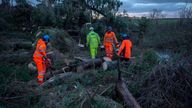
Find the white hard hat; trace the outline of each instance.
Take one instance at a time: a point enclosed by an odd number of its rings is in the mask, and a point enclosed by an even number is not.
[[[94,30],[94,28],[92,27],[90,27],[89,30]]]

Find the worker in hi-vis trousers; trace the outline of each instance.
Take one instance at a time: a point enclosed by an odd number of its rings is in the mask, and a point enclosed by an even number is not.
[[[33,59],[36,64],[38,72],[38,77],[37,75],[38,83],[39,85],[43,83],[44,81],[44,77],[46,70],[46,63],[50,61],[49,60],[46,55],[46,50],[47,44],[49,41],[49,36],[47,35],[45,35],[41,37],[37,42],[36,48],[34,53],[33,55]]]
[[[115,34],[112,30],[112,28],[110,25],[107,29],[107,33],[106,31],[104,38],[104,43],[102,44],[104,44],[106,56],[112,60],[113,56],[113,55],[114,51],[113,53],[114,49],[113,46],[117,47],[117,49],[119,45]]]
[[[90,50],[91,58],[94,59],[95,59],[96,55],[97,57],[98,48],[100,43],[100,39],[99,35],[95,32],[94,33],[94,28],[92,27],[90,27],[90,32],[88,34],[86,39],[87,41],[86,45],[89,46]]]
[[[121,33],[121,36],[123,40],[120,46],[118,53],[119,56],[121,56],[121,60],[128,60],[126,61],[130,60],[131,56],[132,43],[129,36],[127,34],[123,33],[122,35]]]

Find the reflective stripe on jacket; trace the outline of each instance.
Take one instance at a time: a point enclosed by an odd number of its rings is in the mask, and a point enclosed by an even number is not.
[[[46,56],[46,46],[45,42],[41,39],[39,39],[36,46],[36,49],[33,55],[33,58],[38,59],[42,59],[43,56]]]
[[[92,48],[98,48],[98,47],[100,43],[100,38],[98,34],[96,32],[92,31],[87,35],[87,45],[89,45],[91,49]]]
[[[106,32],[104,38],[104,45],[109,45],[110,43],[110,45],[114,44],[117,45],[118,43],[117,39],[114,32]]]

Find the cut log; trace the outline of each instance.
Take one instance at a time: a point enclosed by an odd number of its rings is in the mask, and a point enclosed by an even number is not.
[[[90,69],[89,68],[101,66],[102,62],[102,59],[92,59],[94,60],[90,59],[83,60],[85,59],[82,60],[85,62],[83,62],[79,65],[72,62],[68,64],[66,65],[68,66],[61,68],[63,69],[58,70],[54,70],[53,72],[53,70],[49,72],[46,73],[45,78],[48,79],[54,76],[55,75],[71,71],[76,70],[74,71],[81,72],[86,69]]]
[[[85,62],[84,62],[78,66],[77,67],[77,72],[81,72],[86,69],[90,69],[88,68],[95,67],[93,68],[101,66],[102,62],[102,59],[98,58],[99,59],[90,59]]]
[[[107,61],[103,62],[102,66],[104,71],[109,70],[116,69],[117,67],[117,61]]]
[[[126,108],[142,108],[140,106],[130,92],[127,88],[126,85],[123,80],[118,80],[116,86],[116,91],[118,96],[124,101],[125,105]]]
[[[1,54],[0,57],[0,61],[5,62],[5,61],[10,63],[14,63],[17,64],[18,62],[18,64],[22,63],[26,63],[26,60],[27,62],[30,58],[31,60],[32,54],[31,52],[17,52],[15,53]]]
[[[28,66],[29,70],[33,72],[36,72],[37,70],[36,64],[32,61],[28,64]]]
[[[17,41],[19,42],[6,42],[6,44],[3,42],[0,43],[0,44],[5,50],[14,49],[12,50],[25,49],[30,49],[28,50],[32,49],[32,42],[27,41],[29,42],[21,42]]]
[[[86,47],[82,44],[78,44],[78,47],[82,48]]]
[[[32,55],[32,53],[30,52],[24,51],[26,52],[18,52],[5,54],[1,54],[0,57],[2,58],[6,58],[19,57],[26,57],[27,55],[27,57]]]
[[[20,49],[32,49],[32,42],[16,42],[18,43],[14,43],[13,46],[13,47],[15,50]]]
[[[63,67],[63,68],[59,70],[53,70],[55,71],[51,70],[48,70],[50,71],[46,73],[45,76],[46,79],[49,79],[55,75],[63,73],[65,73],[67,68],[69,67]]]
[[[111,61],[111,59],[107,57],[105,57],[102,59],[106,62],[103,62],[102,66],[104,71],[109,70],[116,69],[118,66],[118,60]],[[131,57],[129,61],[129,62],[134,63],[135,61],[135,57]],[[119,62],[121,62],[120,60]]]
[[[86,62],[90,60],[84,58],[78,57],[74,57],[74,59],[79,60],[83,62]]]
[[[108,57],[103,57],[103,60],[106,61],[113,61]]]
[[[41,85],[40,86],[39,88],[41,89],[45,88],[49,88],[55,85],[61,84],[68,80],[75,80],[75,79],[77,76],[78,75],[72,72],[67,72],[69,73],[65,73],[59,74],[53,77],[46,81]],[[73,77],[75,78],[72,78]]]

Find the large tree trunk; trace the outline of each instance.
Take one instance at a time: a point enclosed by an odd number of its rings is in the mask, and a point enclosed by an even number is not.
[[[107,61],[103,62],[102,66],[104,71],[109,70],[116,69],[117,67],[117,61]]]
[[[124,101],[125,105],[126,108],[141,108],[140,106],[130,92],[126,86],[125,82],[124,82],[122,77],[121,74],[122,72],[120,68],[120,60],[119,58],[117,62],[118,74],[118,78],[116,84],[116,89],[115,87],[118,96]]]
[[[67,66],[65,67],[61,68],[63,69],[56,70],[52,68],[52,67],[47,70],[49,71],[45,74],[45,78],[48,79],[49,79],[54,76],[58,74],[69,72],[69,67]],[[67,69],[68,69],[68,70],[67,71]]]
[[[0,47],[1,45],[2,50],[9,50],[16,51],[20,49],[31,50],[32,48],[32,42],[0,42]]]
[[[18,64],[22,63],[20,64],[25,63],[27,62],[25,61],[27,61],[32,57],[32,53],[30,52],[15,52],[17,53],[13,53],[7,54],[9,53],[4,53],[0,55],[0,61],[4,61],[5,63],[5,61],[10,63],[14,63],[17,64],[18,62]]]
[[[84,62],[81,62],[83,63],[78,66],[77,67],[77,72],[81,72],[85,70],[86,69],[92,68],[95,67],[93,68],[101,66],[102,62],[102,59],[98,58],[99,59],[90,59]]]
[[[54,76],[55,75],[62,73],[68,72],[71,71],[82,72],[87,69],[93,68],[101,66],[102,62],[102,59],[81,59],[82,63],[79,65],[73,62],[70,63],[66,66],[59,70],[49,69],[49,72],[47,72],[45,77],[47,78],[45,79],[48,79]],[[80,58],[75,58],[78,59]]]
[[[65,73],[59,74],[51,78],[46,81],[41,85],[40,86],[41,89],[45,88],[49,88],[55,85],[61,84],[68,80],[73,79],[75,79],[71,77],[76,77],[77,74],[70,72],[67,73]]]
[[[125,105],[126,108],[142,108],[140,106],[130,92],[127,88],[126,85],[123,80],[118,80],[116,86],[116,91],[118,96],[124,101]]]
[[[115,61],[106,60],[104,57],[104,61],[106,61],[102,63],[102,66],[104,71],[109,70],[116,69],[118,66],[118,61],[118,60],[113,60]],[[128,63],[135,63],[135,57],[131,57],[129,61],[125,61]],[[120,62],[121,62],[123,61],[119,61]]]

